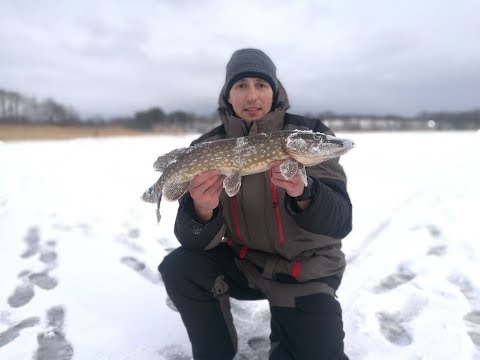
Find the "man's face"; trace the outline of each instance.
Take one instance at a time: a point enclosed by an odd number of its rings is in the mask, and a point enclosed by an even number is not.
[[[262,79],[256,78],[243,78],[234,83],[230,91],[228,101],[232,106],[237,116],[248,122],[255,121],[263,117],[270,112],[273,100],[273,91],[269,83]]]

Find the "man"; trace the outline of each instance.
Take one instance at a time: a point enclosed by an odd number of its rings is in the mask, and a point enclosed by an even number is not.
[[[229,305],[229,297],[248,300],[268,299],[271,312],[270,359],[345,359],[343,341],[344,335],[340,303],[335,298],[345,266],[344,256],[341,250],[341,241],[351,230],[352,208],[346,188],[346,177],[336,158],[307,169],[308,183],[306,188],[299,173],[288,181],[284,179],[279,170],[280,162],[272,163],[270,171],[243,177],[240,192],[230,199],[222,190],[222,178],[215,169],[197,175],[190,185],[188,193],[181,199],[175,225],[175,234],[182,245],[166,257],[159,267],[169,296],[179,311],[188,333],[195,359],[232,359],[237,351],[237,340]],[[298,129],[334,134],[319,121],[285,113],[289,106],[286,92],[276,76],[276,67],[266,54],[256,49],[243,49],[235,52],[227,65],[226,80],[219,99],[219,112],[222,124],[192,143],[253,135],[264,132]]]

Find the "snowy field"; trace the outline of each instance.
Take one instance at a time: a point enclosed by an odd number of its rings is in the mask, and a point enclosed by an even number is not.
[[[189,342],[179,316],[170,305],[156,267],[167,253],[178,244],[172,232],[177,203],[162,203],[162,224],[156,225],[154,205],[142,203],[139,196],[158,178],[151,165],[157,156],[172,149],[188,145],[194,136],[145,136],[147,137],[0,143],[0,359],[100,360],[186,360],[191,358]],[[341,159],[348,176],[348,185],[354,208],[354,231],[343,241],[348,264],[338,299],[343,305],[347,352],[351,359],[480,359],[480,209],[480,133],[412,133],[338,134],[356,141],[357,147]],[[269,317],[267,302],[234,302],[232,307],[240,341],[239,359],[266,359],[268,351]]]

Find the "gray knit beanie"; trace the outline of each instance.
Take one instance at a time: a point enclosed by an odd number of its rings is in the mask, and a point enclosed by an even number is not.
[[[234,83],[239,80],[246,77],[251,77],[263,79],[269,83],[272,89],[274,94],[276,94],[278,87],[278,80],[276,76],[276,68],[273,62],[265,53],[260,50],[251,48],[236,50],[227,64],[225,86],[225,95],[227,98]]]

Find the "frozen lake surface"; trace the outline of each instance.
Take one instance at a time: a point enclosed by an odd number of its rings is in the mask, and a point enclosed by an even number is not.
[[[179,245],[172,233],[177,204],[162,202],[162,224],[156,225],[155,206],[141,202],[140,196],[158,177],[151,167],[157,156],[178,147],[187,146],[195,136],[144,136],[146,137],[0,143],[0,359],[39,359],[186,360],[191,358],[190,345],[179,316],[170,305],[156,268],[166,254]],[[338,296],[342,305],[346,336],[346,350],[351,359],[480,359],[480,232],[479,228],[480,172],[480,133],[411,133],[337,134],[355,140],[357,147],[340,159],[348,175],[348,187],[354,208],[354,231],[343,241],[348,265]],[[240,343],[238,359],[266,359],[268,354],[269,316],[267,302],[233,302],[232,306]]]

